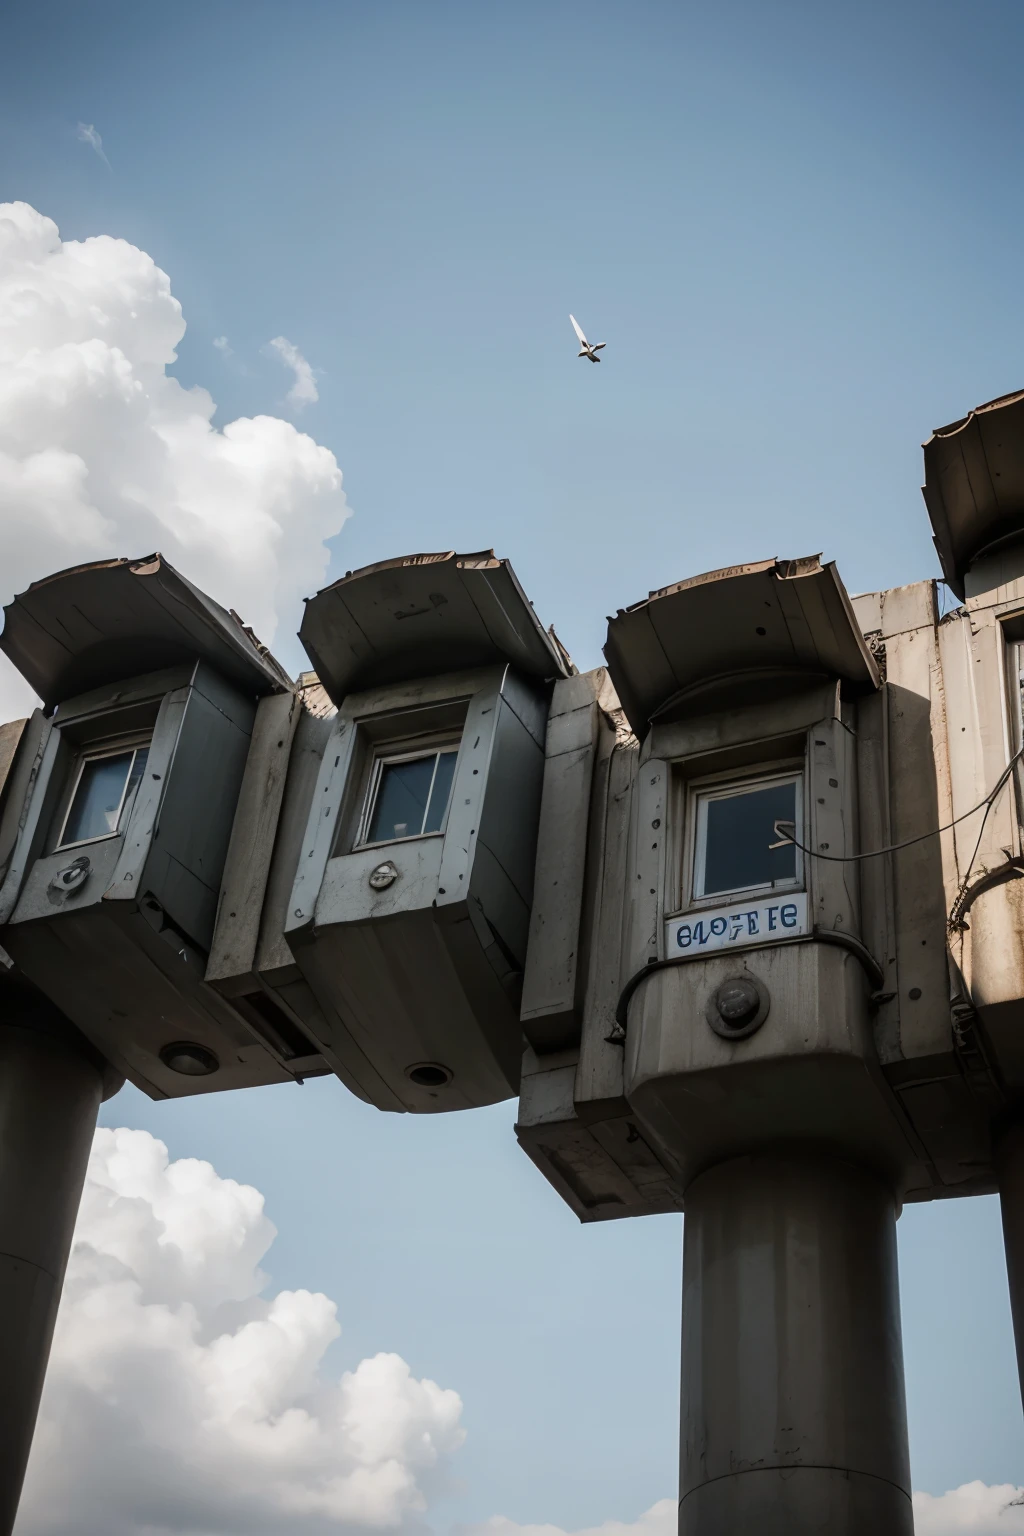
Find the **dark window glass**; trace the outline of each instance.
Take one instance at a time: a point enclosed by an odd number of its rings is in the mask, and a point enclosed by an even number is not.
[[[769,850],[769,844],[779,841],[773,829],[776,820],[796,821],[796,782],[790,781],[708,800],[706,806],[703,883],[698,895],[707,895],[794,880],[796,873],[796,849],[792,844],[776,850]]]
[[[437,832],[442,827],[450,796],[458,751],[451,749],[398,763],[385,763],[381,770],[366,840],[371,843]]]
[[[135,753],[129,750],[114,755],[86,760],[83,765],[66,821],[62,839],[63,845],[107,836],[116,831],[118,816]]]
[[[61,838],[61,846],[109,836],[117,831],[129,815],[148,757],[148,746],[88,759],[83,763]]]

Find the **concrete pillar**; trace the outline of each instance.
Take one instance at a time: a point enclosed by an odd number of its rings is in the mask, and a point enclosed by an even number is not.
[[[1024,1119],[1017,1119],[1004,1128],[995,1145],[995,1163],[999,1186],[1004,1245],[1019,1378],[1024,1403]]]
[[[81,1035],[43,998],[6,979],[0,983],[0,1536],[12,1532],[34,1429],[63,1280],[100,1101],[118,1085]]]
[[[893,1193],[877,1176],[813,1151],[741,1157],[716,1166],[699,1176],[685,1193],[680,1520],[680,1536],[811,1536],[913,1536]]]

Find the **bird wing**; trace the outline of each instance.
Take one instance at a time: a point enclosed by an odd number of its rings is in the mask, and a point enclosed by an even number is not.
[[[574,317],[570,314],[570,320],[576,334],[581,344],[586,345],[586,337]]]

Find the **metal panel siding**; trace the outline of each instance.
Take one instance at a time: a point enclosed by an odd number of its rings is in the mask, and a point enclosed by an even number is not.
[[[54,794],[51,785],[54,769],[59,759],[61,744],[59,735],[48,720],[42,724],[35,746],[27,776],[22,807],[18,820],[17,831],[3,884],[0,888],[0,923],[7,922],[15,909],[26,874],[41,848],[49,814],[52,814]]]
[[[578,1036],[583,967],[581,926],[594,764],[602,718],[595,695],[605,675],[602,671],[555,684],[548,724],[531,919],[521,1011],[525,1031],[540,1048]]]
[[[492,940],[496,936],[504,953],[500,961],[496,957],[498,975],[505,975],[514,967],[521,972],[526,960],[530,912],[529,903],[520,893],[501,862],[481,839],[476,846],[469,895],[470,905],[476,907],[486,923],[488,938]]]
[[[302,706],[296,694],[278,694],[259,701],[224,868],[216,925],[206,977],[210,982],[253,970],[263,907],[287,775],[291,747]]]
[[[631,830],[632,849],[631,874],[627,899],[627,936],[626,958],[627,976],[651,959],[658,958],[661,950],[661,934],[665,895],[665,863],[671,778],[669,765],[663,760],[652,757],[639,762],[635,790],[632,800],[633,819]]]
[[[885,690],[858,702],[856,748],[861,852],[882,849],[891,845],[886,719],[888,700]],[[866,946],[882,967],[885,979],[881,992],[900,993],[893,907],[892,855],[860,861],[854,868],[860,881],[860,934]],[[878,1005],[874,1018],[874,1036],[881,1063],[900,1059],[898,995]]]
[[[945,713],[934,628],[902,628],[894,635],[888,630],[892,621],[902,625],[926,612],[932,600],[931,583],[921,583],[918,590],[911,588],[883,595],[883,616],[886,639],[891,834],[895,844],[932,832],[951,818]],[[946,916],[942,843],[938,837],[929,837],[892,854],[894,908],[899,959],[900,1046],[904,1057],[927,1056],[950,1051],[949,980],[946,953]]]
[[[210,687],[208,679],[200,676],[189,692],[143,877],[143,887],[161,903],[171,920],[208,951],[211,942],[219,889],[249,745],[256,703],[226,690],[226,686]]]
[[[315,797],[318,777],[333,726],[332,718],[318,717],[301,708],[289,757],[287,777],[262,912],[258,945],[255,960],[256,968],[270,979],[275,971],[294,966],[294,959],[284,933],[293,888],[311,807]]]
[[[338,813],[353,764],[357,737],[356,728],[352,720],[340,716],[335,719],[321,760],[312,802],[309,807],[302,847],[295,874],[285,925],[285,934],[303,928],[312,923],[321,887],[336,838]]]
[[[30,720],[26,718],[0,724],[0,805],[2,805],[7,782],[18,750]]]
[[[51,728],[40,710],[36,710],[17,735],[17,746],[4,777],[3,793],[0,797],[0,914],[12,907],[17,894],[4,893],[4,880],[29,810],[29,793],[38,773],[42,758],[42,746]],[[17,726],[23,722],[13,722]]]
[[[531,900],[544,764],[543,748],[504,699],[500,699],[491,756],[480,814],[478,845],[485,846],[500,866],[527,909]],[[487,914],[501,932],[500,912]],[[521,952],[525,960],[525,945]]]
[[[107,901],[125,900],[133,903],[140,897],[146,863],[150,853],[165,791],[170,782],[170,772],[190,691],[186,685],[164,696],[159,708],[146,767],[129,821],[121,841],[121,853],[104,896]]]
[[[623,1093],[623,1049],[607,1040],[615,1025],[615,1010],[621,990],[629,975],[626,912],[633,898],[634,871],[630,868],[632,804],[639,764],[636,744],[616,746],[609,757],[598,763],[588,857],[595,865],[595,891],[588,949],[580,1053],[575,1093],[579,1113],[585,1103],[617,1099]]]
[[[476,842],[481,830],[484,801],[490,779],[496,731],[500,714],[500,679],[496,678],[493,688],[486,688],[474,694],[469,703],[451,794],[436,900],[439,907],[465,902],[471,884]]]

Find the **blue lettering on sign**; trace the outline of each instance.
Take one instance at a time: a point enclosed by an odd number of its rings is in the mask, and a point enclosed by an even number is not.
[[[759,933],[759,915],[756,910],[747,913],[746,915],[749,935],[755,935]]]
[[[710,925],[710,934],[714,936],[719,936],[725,933],[727,926],[727,918],[719,916],[711,920]]]
[[[689,947],[691,943],[691,930],[689,924],[682,924],[677,928],[676,941],[678,947],[685,949]]]
[[[774,931],[777,926],[776,915],[779,911],[779,907],[768,907],[768,927],[770,931]]]
[[[781,920],[784,927],[795,927],[797,923],[797,908],[795,904],[786,904],[781,909]]]
[[[730,942],[734,941],[739,935],[742,930],[742,927],[744,914],[738,913],[733,913],[730,918],[731,930],[729,937]]]
[[[701,945],[705,944],[708,936],[705,935],[703,921],[699,921],[694,925],[693,932],[693,941]]]

